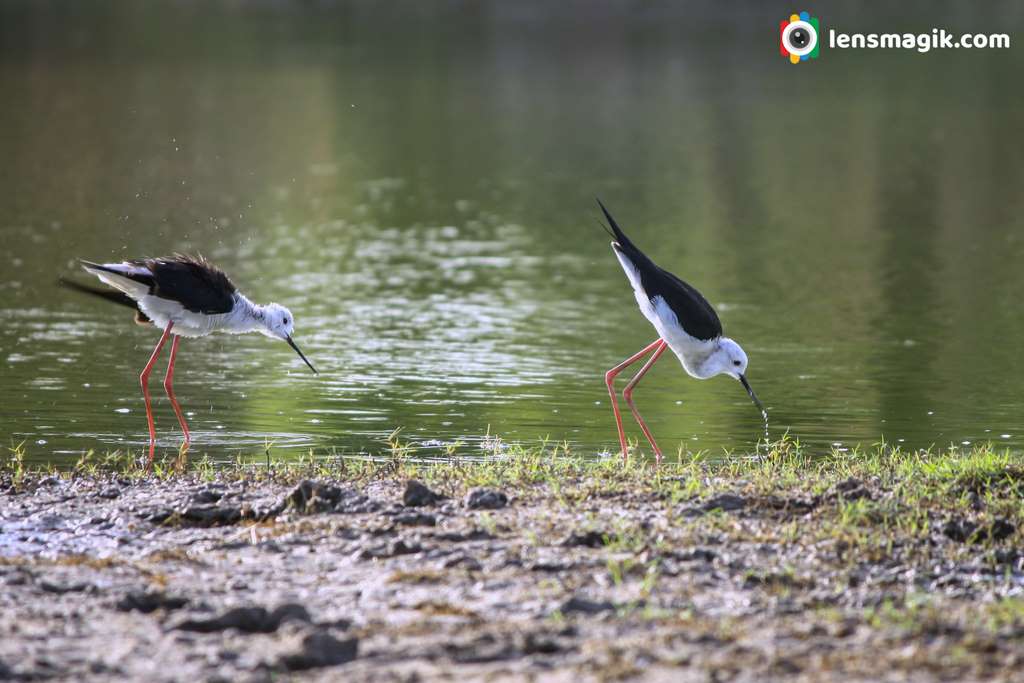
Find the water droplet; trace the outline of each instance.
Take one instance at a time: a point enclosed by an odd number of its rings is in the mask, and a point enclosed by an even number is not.
[[[116,408],[114,412],[125,414],[130,413],[130,409],[128,408]]]

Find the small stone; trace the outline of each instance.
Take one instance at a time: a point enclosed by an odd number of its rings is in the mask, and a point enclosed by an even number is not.
[[[742,509],[747,505],[747,500],[743,497],[739,495],[730,493],[722,493],[711,498],[702,505],[703,510],[710,511],[717,509],[728,512]]]
[[[285,653],[277,658],[277,667],[290,671],[298,671],[344,664],[354,660],[358,653],[358,638],[351,637],[341,641],[329,633],[318,630],[298,636],[292,643],[287,644]]]
[[[120,611],[138,611],[144,613],[150,613],[158,609],[173,610],[181,608],[188,604],[188,600],[181,597],[171,596],[159,591],[135,591],[125,594],[114,606]]]
[[[411,507],[434,505],[445,497],[436,493],[420,482],[416,480],[408,480],[403,496],[403,505]]]
[[[713,562],[717,556],[713,551],[703,548],[696,548],[679,555],[678,558],[681,561],[699,561],[707,563]]]
[[[871,499],[871,494],[861,480],[854,477],[850,477],[842,481],[836,483],[826,494],[826,498],[831,499],[842,499],[848,501],[852,501],[864,498]]]
[[[1015,533],[1017,529],[1015,525],[1007,520],[1000,518],[992,522],[988,529],[988,537],[993,540],[998,541],[1004,540]]]
[[[243,518],[241,508],[237,507],[214,505],[193,505],[180,510],[176,513],[183,523],[198,526],[207,527],[231,525],[235,524]]]
[[[114,486],[109,486],[104,488],[96,494],[98,497],[106,499],[116,499],[121,495],[121,491],[118,487]]]
[[[964,542],[971,538],[978,531],[978,525],[969,520],[957,519],[953,519],[946,522],[942,529],[943,534],[955,542]]]
[[[436,517],[431,514],[416,512],[401,512],[392,517],[393,523],[406,526],[436,526],[437,522]]]
[[[564,540],[559,544],[565,547],[575,547],[580,546],[594,548],[602,547],[606,544],[607,536],[604,532],[593,530],[583,532],[573,532]]]
[[[596,614],[615,610],[615,605],[609,601],[594,601],[577,596],[573,596],[560,607],[560,611],[564,614],[576,613],[589,614]]]
[[[79,582],[69,584],[55,583],[44,580],[39,583],[39,589],[49,593],[60,594],[79,592],[87,591],[91,586],[89,583]]]
[[[466,507],[470,509],[497,509],[504,508],[508,503],[508,497],[502,492],[485,488],[478,488],[470,491],[467,495],[465,501]]]
[[[223,496],[223,492],[213,488],[206,488],[195,493],[192,497],[192,502],[198,505],[215,503],[221,500]]]
[[[287,497],[287,503],[301,514],[309,514],[329,511],[334,509],[343,497],[343,492],[339,487],[314,481],[304,480],[297,485]]]
[[[284,621],[296,621],[311,622],[307,609],[300,604],[284,604],[271,612],[263,607],[239,607],[230,609],[217,616],[206,619],[186,619],[175,625],[173,629],[205,633],[209,633],[233,628],[246,633],[270,633],[276,631]]]
[[[397,556],[417,553],[422,551],[422,547],[417,543],[407,544],[402,538],[387,544],[364,549],[359,553],[358,557],[363,560],[376,559],[383,559]]]

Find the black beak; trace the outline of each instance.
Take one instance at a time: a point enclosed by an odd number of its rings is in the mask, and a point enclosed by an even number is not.
[[[761,401],[757,397],[744,375],[740,374],[739,376],[739,380],[748,393],[753,402],[759,409],[763,415],[767,413]]]
[[[305,356],[289,335],[286,338],[287,343],[293,348],[300,357],[307,365],[312,370],[314,374],[319,374],[317,370],[313,366],[310,362]]]

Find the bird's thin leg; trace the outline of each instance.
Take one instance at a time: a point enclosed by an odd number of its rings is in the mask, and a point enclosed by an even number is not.
[[[140,380],[145,402],[150,441],[149,464],[154,459],[156,436],[154,422],[148,385],[149,376],[162,349],[171,333],[173,322],[169,322],[165,329],[148,362],[140,375]]]
[[[663,340],[659,338],[634,355],[624,361],[606,372],[605,380],[609,393],[617,427],[621,450],[624,462],[628,461],[628,448],[623,427],[621,415],[618,405],[616,393],[613,385],[615,377],[619,374],[627,367],[635,363],[641,358],[661,344]]]
[[[662,339],[660,346],[654,352],[637,374],[633,377],[623,390],[623,396],[630,408],[633,415],[653,449],[656,457],[656,462],[660,465],[662,458],[662,454],[651,433],[638,411],[632,397],[633,390],[640,380],[650,369],[660,357],[668,346]]]
[[[184,448],[187,449],[190,442],[190,433],[182,410],[173,392],[173,377],[176,355],[181,337],[176,335],[172,341],[169,357],[169,361],[163,384],[166,393],[171,403],[184,434]]]

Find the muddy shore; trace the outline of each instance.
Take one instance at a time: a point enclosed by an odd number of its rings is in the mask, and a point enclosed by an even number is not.
[[[1005,461],[985,464],[965,457],[935,476],[899,464],[868,470],[757,466],[723,471],[705,465],[615,474],[613,467],[580,465],[544,472],[490,471],[482,464],[427,470],[395,466],[354,473],[330,468],[188,472],[165,477],[113,472],[3,472],[0,482],[0,680],[266,681],[287,679],[363,681],[507,680],[822,681],[1024,680],[1024,568],[1019,515],[1024,477]],[[910,488],[910,478],[936,476],[926,491]]]

